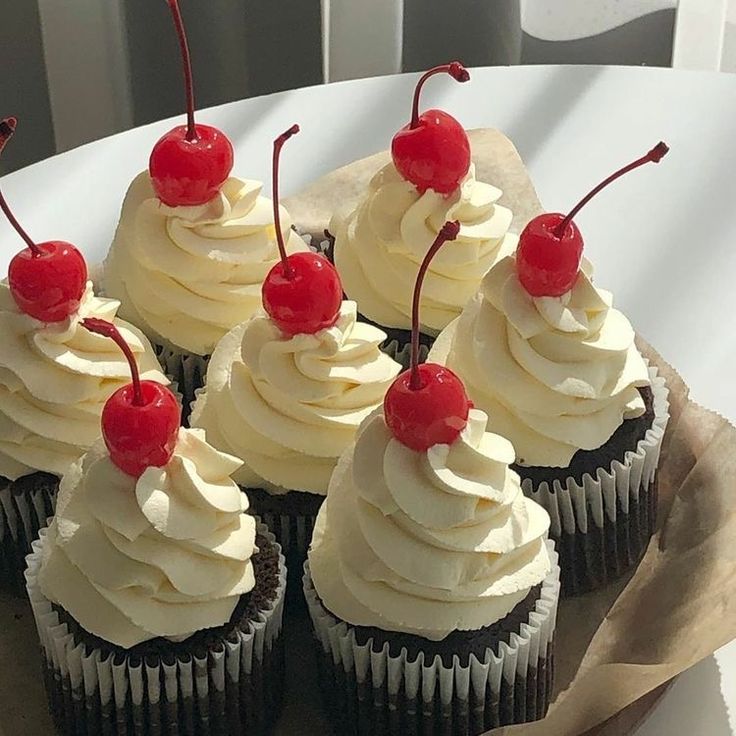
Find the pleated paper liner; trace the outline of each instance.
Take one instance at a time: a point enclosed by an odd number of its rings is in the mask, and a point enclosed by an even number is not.
[[[495,726],[532,721],[544,717],[552,697],[554,673],[554,636],[560,587],[556,552],[551,540],[548,545],[553,565],[552,571],[543,582],[526,622],[505,641],[498,641],[493,648],[486,648],[484,658],[458,651],[448,663],[437,653],[430,662],[421,650],[411,662],[404,647],[398,654],[391,651],[388,640],[378,647],[372,637],[360,644],[355,628],[333,616],[323,605],[312,583],[309,563],[305,563],[304,590],[317,645],[321,688],[340,735],[362,734],[402,736],[410,734],[450,734],[454,736],[476,736]]]
[[[266,528],[259,523],[257,532],[267,539],[278,558],[278,581],[274,597],[269,606],[235,626],[213,629],[201,644],[183,651],[181,644],[171,647],[175,652],[159,651],[140,656],[128,651],[83,643],[65,618],[69,615],[53,606],[42,594],[37,580],[46,538],[46,529],[42,530],[28,559],[27,586],[41,646],[42,663],[49,706],[58,731],[65,736],[157,736],[165,734],[188,736],[233,736],[268,733],[279,711],[283,694],[284,653],[281,635],[287,569],[280,548]]]
[[[287,599],[290,605],[294,602],[303,600],[301,578],[317,515],[326,496],[298,491],[290,491],[284,494],[273,494],[264,489],[242,488],[248,497],[250,505],[249,512],[260,518],[262,522],[266,524],[281,546],[286,559],[288,574]]]
[[[37,538],[40,529],[46,526],[48,517],[54,513],[59,480],[55,475],[39,472],[33,472],[14,481],[4,478],[0,479],[0,589],[8,591],[17,596],[25,596],[25,581],[26,557],[31,551],[32,542]]]
[[[638,564],[656,527],[656,515],[658,496],[657,472],[662,442],[669,418],[668,388],[655,367],[649,366],[654,412],[652,425],[634,450],[626,452],[623,462],[614,461],[608,470],[600,468],[594,477],[586,473],[580,483],[569,477],[564,485],[558,480],[541,482],[535,487],[530,479],[523,479],[522,486],[524,493],[546,509],[551,518],[550,537],[555,541],[560,558],[562,590],[563,596],[576,595],[596,589],[619,577],[625,572]]]

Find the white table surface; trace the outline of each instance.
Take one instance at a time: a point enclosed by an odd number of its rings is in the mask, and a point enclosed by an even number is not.
[[[691,387],[694,399],[736,420],[736,329],[733,322],[736,311],[736,187],[733,182],[736,171],[736,78],[730,75],[662,69],[599,67],[511,67],[473,70],[469,84],[434,79],[424,90],[423,105],[445,107],[467,127],[497,127],[510,135],[527,164],[545,207],[564,211],[604,176],[664,139],[672,152],[659,166],[649,166],[614,185],[576,218],[586,240],[586,253],[595,265],[597,282],[613,291],[617,302],[638,329],[680,372]],[[216,125],[230,134],[236,149],[235,174],[268,182],[272,138],[296,121],[303,132],[290,143],[282,159],[282,190],[286,195],[335,167],[389,146],[391,135],[407,121],[415,76],[403,75],[303,89],[225,105],[202,113],[198,120]],[[164,121],[84,146],[3,178],[4,192],[31,235],[38,239],[62,238],[78,244],[92,262],[102,259],[110,242],[124,192],[133,176],[146,167],[152,143],[172,125]],[[736,641],[681,676],[640,731],[639,736],[733,736],[736,732]],[[0,222],[0,268],[2,272],[21,244],[5,222]],[[22,119],[13,145],[23,145],[23,128],[34,122]]]

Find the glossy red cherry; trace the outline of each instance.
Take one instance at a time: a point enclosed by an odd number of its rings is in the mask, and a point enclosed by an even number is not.
[[[391,148],[394,165],[404,178],[415,185],[420,192],[430,189],[443,194],[449,194],[455,190],[470,168],[470,144],[464,129],[456,119],[442,110],[430,109],[419,115],[419,99],[421,90],[427,79],[436,74],[446,72],[459,82],[469,81],[469,72],[459,61],[429,69],[420,79],[414,93],[411,122],[394,135]]]
[[[160,200],[168,206],[192,206],[204,204],[216,196],[232,170],[234,157],[232,144],[225,134],[214,127],[195,124],[193,82],[190,55],[184,26],[177,0],[167,0],[172,13],[179,41],[183,62],[187,101],[187,125],[177,127],[165,134],[154,146],[149,161],[149,171],[154,189]]]
[[[460,226],[458,221],[445,224],[425,256],[418,273],[413,296],[412,317],[411,367],[397,377],[384,397],[384,413],[386,422],[393,435],[403,444],[414,450],[423,451],[436,444],[450,444],[455,441],[466,424],[471,405],[462,382],[449,368],[432,363],[419,364],[419,305],[422,282],[432,259],[445,242],[456,239]]]
[[[280,151],[286,141],[300,130],[295,124],[274,141],[272,168],[274,224],[281,260],[271,268],[262,285],[262,302],[267,313],[283,332],[289,335],[304,333],[312,334],[335,324],[341,307],[343,290],[337,271],[327,259],[317,253],[303,252],[287,255],[281,227],[279,207],[278,180]]]
[[[0,191],[0,207],[10,223],[28,247],[14,256],[9,265],[8,282],[11,294],[21,311],[38,320],[49,323],[62,321],[78,310],[86,285],[88,276],[87,265],[82,255],[72,244],[61,241],[34,242],[16,219]],[[0,121],[0,153],[14,133],[17,123],[16,118],[8,118]]]
[[[62,321],[78,311],[88,278],[87,265],[81,253],[72,244],[62,241],[46,241],[38,244],[15,255],[9,264],[8,281],[11,293],[20,310],[40,321],[49,323]]]
[[[457,438],[467,422],[470,404],[462,382],[454,372],[447,368],[433,363],[425,363],[417,366],[418,388],[411,387],[412,371],[408,370],[399,375],[390,388],[384,399],[384,411],[386,423],[395,437],[403,444],[416,451],[424,451],[436,444],[452,444]]]
[[[120,347],[130,365],[132,382],[113,393],[104,406],[101,419],[103,437],[113,463],[124,472],[137,478],[148,468],[165,466],[172,457],[176,445],[180,423],[180,408],[175,396],[166,386],[147,380],[141,382],[135,357],[115,325],[102,319],[87,318],[82,321],[82,325],[91,332],[110,338]]]
[[[559,213],[546,213],[533,218],[521,233],[516,255],[516,264],[519,280],[530,295],[536,297],[548,296],[552,297],[561,296],[573,287],[577,278],[584,245],[582,236],[572,218],[599,192],[619,177],[647,163],[658,163],[670,149],[664,142],[660,142],[644,156],[621,168],[594,188],[566,215]]]

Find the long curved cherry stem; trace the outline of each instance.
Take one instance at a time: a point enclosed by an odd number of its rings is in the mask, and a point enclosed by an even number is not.
[[[411,372],[409,388],[413,390],[418,390],[422,388],[421,377],[419,371],[419,339],[420,317],[420,300],[422,284],[426,273],[432,260],[441,247],[448,241],[455,240],[459,234],[460,226],[459,221],[447,221],[440,230],[435,240],[427,252],[420,266],[414,288],[412,303],[412,320],[411,343],[410,366]]]
[[[187,130],[186,139],[191,142],[197,140],[197,136],[194,113],[195,107],[193,78],[190,54],[185,28],[178,3],[178,0],[167,0],[174,22],[181,52],[183,67],[186,93],[187,115]]]
[[[437,66],[427,71],[419,80],[415,88],[413,99],[411,119],[409,127],[413,129],[417,127],[419,118],[419,101],[422,88],[425,82],[431,77],[440,73],[446,73],[453,77],[457,82],[464,82],[468,81],[470,77],[468,71],[461,62],[457,61],[450,62],[452,63]]]
[[[559,224],[556,228],[554,234],[558,239],[562,238],[568,226],[573,219],[584,206],[603,189],[620,177],[637,168],[647,163],[657,163],[668,153],[669,147],[661,141],[645,155],[615,172],[599,184],[587,194],[575,206]]]
[[[274,222],[277,242],[283,266],[284,276],[290,280],[293,276],[293,272],[288,262],[288,258],[281,228],[279,196],[279,163],[281,150],[285,142],[300,131],[299,125],[295,124],[275,139],[273,146],[272,169],[272,190],[273,212]]]
[[[0,192],[0,208],[5,215],[11,225],[26,244],[31,251],[33,257],[41,257],[42,251],[30,237],[20,224],[12,212],[2,192]],[[17,125],[17,118],[13,117],[9,117],[0,121],[0,154],[4,150],[5,146],[14,135]]]
[[[81,321],[81,325],[91,332],[109,338],[114,341],[123,353],[130,367],[133,389],[133,405],[138,406],[144,406],[144,401],[141,386],[139,370],[136,359],[130,347],[120,333],[117,327],[109,321],[98,318],[87,317]]]

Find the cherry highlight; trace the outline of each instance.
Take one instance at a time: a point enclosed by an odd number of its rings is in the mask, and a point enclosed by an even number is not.
[[[411,129],[415,129],[419,123],[419,101],[422,88],[426,81],[434,75],[442,73],[446,73],[453,77],[457,82],[469,82],[470,76],[468,71],[460,61],[454,61],[450,63],[437,66],[425,72],[419,80],[415,88],[412,105],[411,121],[409,127]]]
[[[669,149],[666,143],[661,141],[646,154],[615,172],[605,179],[581,199],[565,217],[554,230],[554,234],[556,238],[561,239],[564,235],[569,224],[585,205],[602,190],[618,178],[643,165],[649,163],[658,163],[668,153]]]

